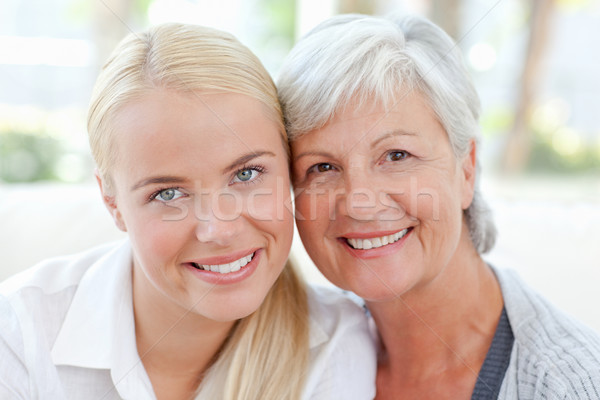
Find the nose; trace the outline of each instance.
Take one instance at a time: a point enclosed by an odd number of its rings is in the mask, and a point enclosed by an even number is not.
[[[358,221],[375,221],[393,218],[401,218],[400,214],[403,214],[401,207],[391,199],[386,190],[386,184],[385,180],[377,176],[374,172],[364,168],[354,168],[348,171],[344,177],[343,195],[336,198],[335,210],[338,215],[351,218]]]
[[[236,221],[220,221],[216,219],[212,219],[209,221],[198,221],[195,232],[197,238],[200,242],[207,243],[214,243],[220,246],[228,246],[234,241],[237,236],[238,231],[236,228]]]
[[[196,220],[195,233],[197,240],[204,243],[213,243],[222,246],[228,246],[234,242],[243,228],[242,226],[244,217],[241,209],[233,197],[227,198],[221,194],[220,196],[211,196],[211,201],[201,205],[203,208],[197,208],[195,215]]]

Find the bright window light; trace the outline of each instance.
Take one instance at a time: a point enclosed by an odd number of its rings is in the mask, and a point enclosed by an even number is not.
[[[484,71],[488,70],[492,68],[496,62],[497,57],[495,49],[488,43],[481,42],[472,46],[469,52],[468,57],[470,63],[472,67],[476,70],[480,71]]]
[[[93,56],[93,50],[91,44],[87,41],[83,40],[65,39],[42,37],[0,36],[0,64],[19,65],[44,65],[68,67],[85,67],[92,64]]]
[[[244,16],[247,14],[244,4],[242,0],[222,0],[217,2],[210,0],[197,0],[192,2],[189,0],[154,0],[151,4],[148,10],[148,18],[151,25],[169,22],[190,23],[213,27],[219,29],[232,33],[237,36],[241,34]]]

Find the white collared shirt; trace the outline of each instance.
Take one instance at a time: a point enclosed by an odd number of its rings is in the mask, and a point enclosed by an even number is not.
[[[0,310],[0,398],[21,399],[155,399],[152,386],[137,352],[132,301],[131,266],[132,255],[129,240],[118,243],[101,246],[77,255],[48,260],[0,284]],[[359,307],[333,290],[322,288],[309,288],[310,330],[310,363],[303,399],[373,399],[375,392],[376,357],[374,344],[368,332],[366,318]]]

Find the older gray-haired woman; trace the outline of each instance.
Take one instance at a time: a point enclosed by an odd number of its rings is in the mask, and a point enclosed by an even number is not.
[[[298,192],[296,203],[298,229],[308,253],[325,276],[336,285],[363,297],[375,323],[380,346],[377,381],[377,399],[478,399],[482,398],[525,399],[600,399],[600,340],[595,333],[568,318],[527,287],[513,272],[489,267],[480,255],[491,249],[495,240],[495,228],[479,189],[478,130],[479,100],[455,43],[438,27],[424,19],[409,17],[380,18],[357,15],[336,16],[320,24],[297,44],[283,65],[278,84],[293,152],[293,181]]]

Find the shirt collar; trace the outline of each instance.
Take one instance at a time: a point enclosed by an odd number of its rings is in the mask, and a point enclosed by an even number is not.
[[[140,398],[140,390],[153,393],[145,371],[137,352],[132,297],[132,254],[129,241],[125,240],[92,264],[83,276],[76,290],[73,299],[52,349],[52,358],[55,365],[66,365],[78,367],[110,370],[113,382],[122,398]]]
[[[316,299],[321,298],[322,297],[318,294],[321,289],[317,286],[306,285],[307,297],[309,312],[309,331],[308,344],[310,350],[315,350],[322,344],[330,340],[330,336],[323,327],[328,322],[321,320],[329,315],[325,312],[322,309],[327,306]]]
[[[310,324],[309,337],[309,349],[315,349],[320,345],[328,341],[329,337],[319,324],[313,317],[309,317]]]
[[[142,398],[141,391],[146,392],[149,398],[154,398],[150,382],[137,352],[132,295],[132,254],[129,240],[126,239],[92,264],[83,276],[77,288],[70,306],[52,349],[52,358],[55,365],[65,365],[86,368],[110,370],[113,382],[122,398]],[[330,338],[311,314],[310,318],[309,347],[313,350]]]

